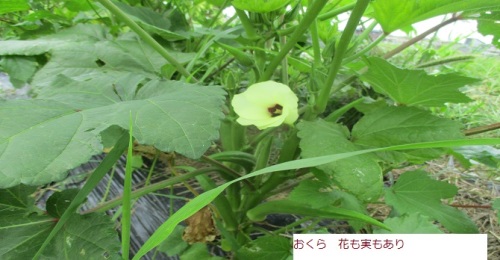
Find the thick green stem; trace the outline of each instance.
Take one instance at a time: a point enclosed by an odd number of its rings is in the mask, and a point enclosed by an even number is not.
[[[329,99],[332,86],[335,79],[341,67],[343,58],[358,24],[364,12],[370,1],[371,0],[358,0],[351,14],[345,29],[342,34],[335,52],[334,58],[330,67],[328,76],[323,87],[319,92],[319,96],[317,98],[317,102],[314,111],[316,114],[320,114],[326,109],[327,103]]]
[[[320,41],[318,33],[317,23],[316,19],[311,25],[310,28],[312,44],[314,57],[314,67],[317,68],[320,66],[321,62],[321,50],[319,41]]]
[[[285,55],[285,57],[282,61],[281,78],[281,82],[286,85],[289,85],[288,70],[288,61],[286,57]],[[286,36],[284,35],[280,36],[279,37],[280,45],[283,49],[283,47],[286,43]],[[284,16],[281,16],[281,21],[283,21]]]
[[[286,43],[281,51],[273,59],[268,66],[260,78],[260,81],[270,80],[274,72],[281,62],[302,36],[316,18],[318,14],[322,9],[328,1],[326,0],[316,0],[310,7],[305,14],[303,19],[297,27]]]
[[[138,34],[141,39],[148,44],[154,49],[171,64],[185,77],[189,80],[193,81],[197,81],[178,61],[151,36],[135,22],[125,13],[115,5],[109,0],[97,0],[107,9],[114,15],[121,20],[135,32]]]

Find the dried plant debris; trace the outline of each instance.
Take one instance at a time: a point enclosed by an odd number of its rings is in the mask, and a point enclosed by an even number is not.
[[[183,240],[190,244],[193,244],[198,242],[205,243],[214,241],[218,233],[214,221],[212,217],[212,213],[209,207],[205,207],[187,219],[185,221],[187,225],[184,231]]]

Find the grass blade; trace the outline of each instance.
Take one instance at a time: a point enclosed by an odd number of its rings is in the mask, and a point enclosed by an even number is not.
[[[132,202],[131,199],[132,179],[133,143],[133,129],[132,116],[130,112],[129,127],[129,139],[128,144],[126,166],[122,204],[121,232],[121,236],[122,242],[121,244],[122,256],[123,259],[129,259],[130,236],[131,222],[131,206]]]
[[[122,154],[128,144],[127,140],[128,138],[128,134],[123,134],[118,140],[114,147],[90,176],[82,188],[75,197],[71,203],[61,217],[33,258],[34,259],[39,259],[43,251],[54,237],[67,221],[69,218],[86,199],[89,193],[96,187],[99,182],[104,176],[113,166],[118,160]]]
[[[178,224],[198,211],[210,203],[230,185],[241,180],[272,172],[289,170],[302,168],[313,167],[355,156],[368,153],[380,151],[405,150],[429,148],[455,147],[473,145],[500,145],[500,138],[490,138],[488,139],[467,139],[440,141],[419,143],[399,145],[381,148],[377,148],[345,153],[324,156],[312,158],[296,160],[271,166],[254,172],[224,184],[214,189],[208,191],[196,197],[180,209],[158,228],[139,250],[133,259],[138,260],[148,252],[158,245],[169,236]]]

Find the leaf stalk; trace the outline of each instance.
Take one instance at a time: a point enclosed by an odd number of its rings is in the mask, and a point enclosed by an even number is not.
[[[193,77],[183,66],[183,65],[176,60],[172,55],[151,36],[134,21],[125,13],[119,8],[115,5],[109,0],[96,0],[99,2],[114,15],[121,20],[135,32],[143,40],[148,44],[163,57],[171,64],[176,68],[178,72],[182,74],[189,81],[197,82],[198,80]]]

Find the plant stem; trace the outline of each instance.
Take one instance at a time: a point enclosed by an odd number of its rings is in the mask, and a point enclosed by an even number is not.
[[[268,128],[264,130],[261,132],[249,142],[249,146],[252,147],[256,145],[263,139],[278,129],[277,127],[272,127],[274,128]]]
[[[486,132],[495,130],[500,129],[500,121],[499,123],[495,123],[490,125],[482,126],[474,128],[469,129],[464,131],[464,134],[467,136],[473,135]]]
[[[161,151],[157,150],[154,158],[152,164],[148,173],[148,175],[145,182],[145,186],[148,186],[150,183],[151,178],[154,170],[156,166],[160,152]]]
[[[466,205],[455,203],[449,205],[456,208],[477,208],[488,209],[492,209],[492,206],[490,205]]]
[[[290,34],[294,32],[297,27],[297,25],[292,25],[294,26],[290,26],[286,28],[278,30],[276,33],[280,36],[285,36]]]
[[[295,171],[280,171],[270,175],[269,179],[265,181],[261,187],[250,197],[244,206],[246,210],[254,207],[260,203],[264,198],[270,196],[269,192],[271,191],[281,184],[287,177],[287,173],[293,172]],[[295,128],[289,131],[289,135],[286,140],[281,150],[279,158],[277,164],[293,160],[298,156],[298,152],[299,144],[300,140],[297,135],[298,130]]]
[[[199,196],[199,194],[196,190],[196,189],[191,186],[188,182],[184,181],[182,182],[185,188],[186,187],[195,197],[198,196]],[[167,161],[168,166],[173,175],[177,176],[181,176],[181,174],[179,174],[175,168],[175,166],[173,162],[169,160],[170,161]]]
[[[363,30],[359,35],[353,42],[359,42],[363,41],[368,38],[370,38],[370,34],[373,30],[378,24],[379,23],[375,20],[374,20],[365,28],[364,24],[362,24],[362,30]],[[366,22],[368,22],[367,20]]]
[[[322,14],[318,16],[318,19],[322,21],[325,20],[329,19],[336,16],[340,14],[348,11],[354,8],[356,4],[357,3],[352,3],[342,7],[332,10],[326,13]]]
[[[365,97],[360,97],[362,98],[357,99],[342,107],[337,109],[325,118],[325,121],[332,122],[334,123],[343,115],[349,110],[353,108],[357,105],[361,103],[365,100]]]
[[[290,230],[292,230],[293,227],[298,226],[309,221],[313,220],[315,218],[311,217],[302,217],[304,218],[299,219],[288,225],[273,231],[272,230],[273,234],[280,234],[286,232]]]
[[[273,58],[268,66],[264,72],[260,77],[259,81],[263,81],[270,80],[274,72],[281,62],[289,52],[293,48],[297,42],[315,19],[318,14],[326,4],[329,1],[325,0],[316,0],[307,11],[303,19],[297,27],[286,43],[281,51]]]
[[[387,35],[383,34],[373,41],[360,51],[353,55],[349,57],[348,57],[342,61],[342,64],[346,64],[353,61],[358,58],[365,54],[380,43],[383,39],[385,39]]]
[[[459,20],[463,18],[460,16],[455,16],[433,27],[421,34],[411,39],[392,50],[384,55],[383,58],[387,59],[390,58],[399,53],[410,46],[423,39],[427,36],[438,30],[443,27],[449,24]]]
[[[362,16],[370,1],[371,0],[358,0],[350,16],[347,24],[344,30],[337,46],[331,66],[329,70],[328,76],[322,89],[320,89],[314,109],[315,114],[319,114],[323,112],[326,108],[327,103],[329,99],[331,90],[333,86],[333,83],[341,67],[343,58],[358,24]]]
[[[285,55],[285,57],[282,61],[281,76],[281,82],[286,85],[289,85],[288,70],[288,61],[286,57]],[[283,49],[283,47],[286,43],[287,40],[285,35],[280,35],[282,36],[279,36],[280,45]],[[281,20],[281,22],[283,22],[284,16],[283,14],[280,18]]]
[[[387,59],[399,53],[413,44],[423,39],[428,35],[451,23],[461,19],[459,15],[448,20],[443,22],[423,33],[413,38],[397,47],[384,55],[383,58]],[[354,75],[344,80],[332,89],[331,93],[334,93],[353,82],[353,81],[357,79],[357,75]],[[367,67],[365,67],[359,71],[358,75],[362,74],[367,71]]]
[[[106,188],[101,200],[101,203],[105,201],[107,198],[108,197],[111,186],[113,179],[112,181],[116,168],[117,167],[113,167],[110,174]]]
[[[224,196],[219,196],[214,199],[213,203],[215,207],[213,207],[215,212],[221,217],[227,230],[233,232],[237,230],[238,224],[236,220],[235,215],[231,210],[231,207],[228,199]],[[202,188],[206,191],[211,190],[217,187],[216,183],[207,175],[200,175],[196,177],[196,179]]]
[[[133,168],[132,170],[133,150],[133,135],[132,116],[130,111],[129,130],[129,146],[127,150],[127,156],[125,172],[125,176],[123,190],[122,206],[121,223],[121,242],[122,259],[129,259],[130,238],[131,226],[131,211],[132,201],[131,197],[132,183],[132,176]]]
[[[425,49],[431,49],[433,45],[434,41],[439,40],[438,35],[438,31],[436,30],[431,38],[428,42],[428,43]],[[424,60],[426,56],[425,55],[421,55],[420,59],[418,60],[417,64],[421,64]],[[442,22],[446,20],[447,18],[446,14],[445,16],[443,16]],[[412,59],[414,55],[412,55],[411,57]],[[408,61],[410,60],[408,57]],[[415,52],[416,53],[419,51]]]
[[[135,190],[131,193],[131,198],[134,199],[148,194],[175,184],[177,184],[201,174],[204,174],[219,170],[215,167],[206,167],[208,168],[199,169],[186,174],[170,178],[170,179],[158,182],[145,187],[140,188]],[[91,209],[81,212],[83,214],[88,214],[94,212],[103,212],[110,209],[120,205],[123,196],[119,196],[115,198],[105,202]]]
[[[317,22],[316,20],[312,22],[310,28],[311,36],[314,58],[314,64],[315,68],[318,68],[320,65],[322,61],[321,58],[321,50],[319,40],[318,30],[317,26]]]
[[[217,168],[221,171],[223,171],[233,179],[236,179],[242,176],[237,172],[229,167],[218,161],[208,156],[204,155],[201,158],[201,160],[208,163]],[[252,189],[254,190],[255,188],[253,184],[250,181],[246,180],[241,181],[243,182]]]
[[[462,56],[452,57],[434,61],[429,62],[420,64],[415,68],[424,68],[434,66],[441,65],[453,62],[464,61],[471,60],[475,58],[475,56],[470,55],[468,56]]]
[[[233,8],[236,10],[236,14],[237,14],[244,28],[248,38],[252,40],[258,39],[259,37],[254,28],[250,20],[246,14],[245,11],[242,10],[237,8]]]
[[[125,13],[115,5],[109,0],[97,0],[107,9],[114,15],[121,20],[135,32],[143,40],[159,53],[163,57],[179,71],[188,81],[192,81],[197,82],[197,81],[178,61],[151,36],[134,21]]]

